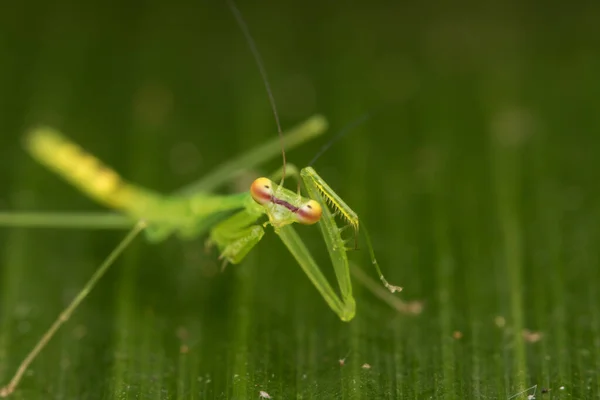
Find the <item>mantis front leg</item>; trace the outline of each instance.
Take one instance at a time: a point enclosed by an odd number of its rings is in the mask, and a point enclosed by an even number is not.
[[[313,168],[307,167],[299,172],[310,198],[304,198],[299,194],[286,189],[267,178],[258,178],[252,183],[245,209],[215,226],[211,233],[211,241],[217,244],[226,262],[239,263],[264,235],[264,226],[271,225],[301,267],[334,312],[344,321],[349,321],[354,317],[356,309],[355,300],[353,296],[346,242],[341,233],[348,226],[354,227],[355,236],[358,234],[359,222],[357,214],[322,180]],[[331,259],[339,288],[339,296],[324,275],[305,245],[291,225],[296,222],[307,225],[318,223]],[[365,231],[372,262],[385,286],[392,292],[401,290],[401,288],[388,284],[381,272],[375,258],[370,240]],[[347,226],[339,228],[335,219],[335,215],[341,215],[347,222]],[[261,226],[255,223],[263,213],[270,219]],[[334,214],[328,208],[327,203],[331,204]]]
[[[302,240],[290,224],[274,229],[303,270],[331,308],[343,321],[350,321],[355,316],[355,301],[353,297],[346,255],[344,246],[331,246],[331,235],[327,236],[326,242],[336,271],[341,292],[341,299],[332,287],[313,258]],[[216,244],[220,252],[220,257],[227,263],[238,264],[262,238],[264,234],[264,227],[255,223],[262,214],[262,209],[257,205],[251,205],[249,208],[237,213],[215,226],[211,232],[209,243]],[[325,208],[323,217],[329,221],[333,219],[329,211]],[[337,271],[344,271],[341,280]]]
[[[330,256],[340,291],[339,296],[324,275],[301,239],[291,225],[287,225],[275,230],[283,242],[333,311],[344,321],[350,321],[355,316],[356,308],[356,303],[352,293],[352,289],[349,265],[347,254],[346,241],[342,238],[341,233],[344,228],[338,228],[334,216],[327,206],[327,201],[323,198],[322,193],[327,195],[326,191],[316,186],[314,182],[315,178],[321,179],[312,168],[308,167],[300,172],[309,196],[321,205],[322,213],[318,223]],[[345,212],[357,216],[345,203],[328,201],[338,210],[345,206]],[[330,190],[336,198],[340,198],[327,186],[326,189]],[[353,225],[358,226],[358,217]]]
[[[350,226],[354,229],[354,240],[357,240],[359,225],[358,215],[338,196],[316,172],[311,166],[301,170],[300,174],[310,197],[317,200],[322,206],[322,215],[318,223],[328,250],[340,290],[339,297],[324,277],[308,251],[291,226],[287,226],[279,230],[278,234],[327,302],[343,321],[350,321],[355,315],[355,300],[352,293],[349,262],[347,256],[347,240],[341,237],[342,231]],[[363,227],[371,260],[384,286],[393,293],[402,290],[402,288],[388,283],[381,272],[375,257],[371,241],[367,232]],[[347,222],[346,226],[339,228],[335,220],[338,215]],[[331,212],[326,204],[330,204],[335,211]]]
[[[251,186],[250,195],[244,209],[216,225],[211,231],[209,243],[217,244],[221,258],[234,264],[240,263],[248,253],[264,236],[264,226],[271,225],[327,303],[342,320],[350,321],[355,316],[355,301],[353,297],[345,243],[332,215],[318,191],[311,191],[314,199],[307,199],[276,184],[268,178],[258,178]],[[291,225],[296,222],[309,225],[319,222],[336,274],[341,295],[337,294],[322,272],[303,242]],[[255,223],[264,213],[270,219],[261,226]],[[298,177],[297,168],[287,166],[293,177]]]
[[[346,270],[348,274],[347,281],[338,279],[341,292],[341,298],[334,290],[312,257],[309,251],[302,240],[290,224],[281,228],[276,232],[306,274],[332,310],[344,321],[350,321],[355,315],[356,304],[352,294],[352,290],[350,282],[349,269]],[[343,255],[335,249],[329,248],[335,270],[337,262],[342,269],[344,265],[348,266],[348,262],[345,256],[345,250],[342,248]]]
[[[260,207],[255,204],[248,204],[248,207],[217,224],[211,231],[207,244],[209,245],[216,244],[220,252],[219,258],[224,260],[223,268],[228,263],[237,264],[241,262],[252,248],[261,240],[264,234],[264,227],[255,223],[262,214]]]

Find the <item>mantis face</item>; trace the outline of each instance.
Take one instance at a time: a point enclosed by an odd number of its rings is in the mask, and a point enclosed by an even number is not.
[[[295,222],[306,225],[311,225],[316,223],[320,220],[322,213],[322,207],[317,201],[305,198],[291,191],[273,183],[270,179],[262,177],[255,180],[252,184],[250,189],[250,193],[253,199],[259,204],[264,207],[271,224],[275,229],[289,224]]]

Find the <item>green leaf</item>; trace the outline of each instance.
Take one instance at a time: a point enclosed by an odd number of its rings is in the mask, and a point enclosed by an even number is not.
[[[183,243],[175,237],[155,245],[139,239],[130,247],[28,369],[13,399],[258,399],[262,391],[275,399],[425,399],[528,399],[588,399],[600,397],[600,272],[597,245],[600,238],[598,111],[600,56],[597,49],[596,5],[547,4],[542,8],[515,1],[500,9],[491,4],[452,6],[367,1],[360,3],[279,3],[257,8],[239,4],[266,64],[284,129],[319,111],[332,123],[327,137],[288,153],[288,160],[302,167],[334,133],[367,111],[374,114],[316,161],[315,168],[369,226],[379,263],[389,281],[405,288],[394,298],[424,307],[418,315],[398,311],[356,280],[357,318],[342,323],[321,298],[271,231],[242,264],[221,269],[215,253],[205,252],[203,239]],[[3,9],[0,18],[0,210],[4,211],[98,211],[102,209],[29,158],[22,149],[20,137],[31,126],[44,124],[56,127],[117,170],[128,180],[169,194],[229,158],[276,135],[275,123],[252,55],[226,5],[219,2],[43,2],[30,0]],[[0,228],[0,378],[6,383],[24,357],[124,235],[123,231]],[[301,227],[299,231],[323,266],[329,261],[316,227]],[[369,276],[376,279],[362,245],[350,258]],[[237,191],[247,188],[242,178],[227,189]],[[282,161],[274,159],[262,172],[274,171]]]

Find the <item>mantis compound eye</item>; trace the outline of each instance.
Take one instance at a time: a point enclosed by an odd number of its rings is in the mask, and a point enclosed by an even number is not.
[[[263,205],[271,202],[273,194],[273,184],[268,178],[263,177],[255,179],[250,188],[250,193],[253,199],[259,204]]]
[[[319,221],[321,217],[322,213],[322,209],[320,204],[314,200],[310,200],[298,209],[297,214],[298,218],[298,222],[306,225],[310,225],[315,223]]]

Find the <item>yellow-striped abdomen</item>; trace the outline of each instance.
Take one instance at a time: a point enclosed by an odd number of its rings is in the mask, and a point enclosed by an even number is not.
[[[30,132],[26,138],[26,148],[37,161],[51,169],[94,199],[110,207],[123,210],[132,210],[138,200],[148,196],[142,190],[124,181],[116,172],[88,153],[76,144],[64,137],[57,131],[51,128],[41,127]]]

